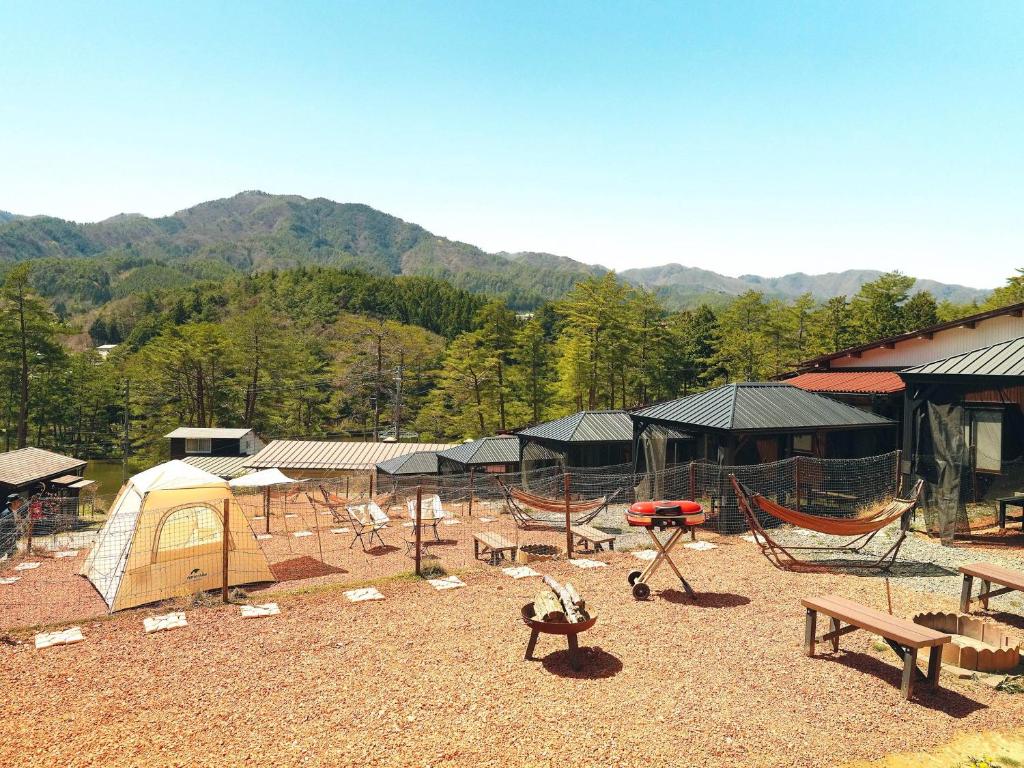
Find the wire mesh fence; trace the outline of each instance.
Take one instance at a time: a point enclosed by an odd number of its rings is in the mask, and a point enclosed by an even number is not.
[[[744,527],[728,477],[734,473],[745,486],[777,502],[823,516],[852,517],[897,495],[898,453],[853,460],[796,459],[736,468],[696,461],[675,465],[653,474],[635,475],[630,465],[563,469],[550,467],[509,474],[479,472],[370,480],[369,476],[314,479],[259,488],[204,487],[134,493],[127,485],[115,499],[94,499],[88,508],[42,501],[0,521],[0,628],[59,623],[162,601],[201,601],[203,592],[240,588],[269,601],[279,591],[333,585],[355,585],[416,572],[427,575],[524,564],[537,557],[577,555],[589,545],[566,530],[584,522],[614,537],[619,550],[644,541],[625,521],[625,511],[634,501],[654,498],[698,500],[708,513],[706,527],[718,533],[738,533]]]

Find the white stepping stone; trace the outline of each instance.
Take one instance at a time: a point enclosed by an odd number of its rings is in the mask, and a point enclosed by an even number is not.
[[[586,569],[605,567],[608,565],[604,562],[583,558],[580,559],[570,559],[569,562],[573,565],[579,568]]]
[[[330,533],[335,534],[343,534],[349,532],[349,528],[345,527],[335,528],[330,529]]]
[[[755,535],[745,535],[740,538],[746,541],[753,543],[760,543],[761,541],[760,537]]]
[[[482,517],[478,518],[479,522],[484,523],[491,523],[496,521],[496,518],[490,517]]]
[[[433,588],[439,591],[444,590],[454,589],[467,586],[458,576],[452,575],[447,577],[434,579],[429,579],[428,582]]]
[[[704,551],[717,548],[717,545],[706,541],[697,541],[695,542],[690,542],[683,544],[684,548],[700,551]]]
[[[54,551],[54,558],[74,558],[79,554],[79,550],[63,550],[61,551]]]
[[[40,567],[41,563],[37,562],[22,562],[14,567],[14,571],[24,571],[36,569]]]
[[[144,618],[144,629],[147,634],[162,631],[166,631],[187,626],[187,621],[183,612],[174,612],[168,614]]]
[[[0,577],[0,585],[8,585],[13,584],[20,580],[20,577]]]
[[[253,516],[251,519],[254,521],[261,521],[265,520],[265,516],[260,515],[258,516]]]
[[[85,639],[80,628],[76,626],[62,631],[35,634],[35,647],[37,650],[56,646],[69,645],[81,642]]]
[[[310,531],[297,531],[292,534],[294,538],[301,538],[313,536],[313,533]]]
[[[273,534],[262,533],[264,534],[256,534],[255,537],[258,540],[268,540],[273,539]]]
[[[646,561],[650,561],[654,560],[657,555],[657,551],[650,549],[635,551],[632,553],[634,557],[640,560]]]
[[[277,603],[271,602],[271,603],[255,605],[245,605],[241,606],[241,614],[242,618],[259,618],[280,615],[280,610]]]
[[[520,566],[516,567],[512,567],[502,568],[502,572],[514,579],[519,579],[531,577],[538,577],[542,574],[527,566]]]
[[[441,520],[441,525],[456,525],[461,524],[461,521],[457,519],[452,519],[449,518]]]
[[[298,517],[298,513],[287,513],[283,516],[286,518],[294,518]]]
[[[352,602],[375,601],[384,599],[384,595],[375,587],[368,587],[344,592],[344,595]]]
[[[410,521],[408,522],[404,522],[400,525],[406,528],[410,528],[414,527],[415,523]]]

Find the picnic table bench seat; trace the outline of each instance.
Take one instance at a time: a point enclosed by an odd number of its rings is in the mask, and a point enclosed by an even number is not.
[[[1024,573],[990,563],[979,562],[962,566],[958,569],[963,576],[960,606],[961,613],[969,613],[971,602],[980,601],[984,609],[988,610],[988,602],[990,598],[1002,595],[1014,591],[1024,591]],[[981,589],[977,597],[972,597],[973,578],[978,578],[981,582]],[[992,584],[1000,585],[1000,589],[992,590]]]
[[[515,557],[518,546],[497,532],[482,532],[474,534],[474,555],[476,559],[480,558],[481,554],[490,556],[491,565],[496,565],[500,559],[503,559],[506,552],[510,553],[510,557]]]
[[[801,602],[806,610],[805,639],[804,643],[806,656],[814,656],[816,642],[831,642],[833,652],[838,651],[840,636],[861,629],[881,636],[888,646],[903,659],[901,690],[904,697],[909,700],[912,696],[915,678],[920,677],[927,680],[933,688],[937,686],[941,667],[942,646],[951,641],[951,636],[931,629],[902,618],[890,615],[839,596],[803,598]],[[830,631],[820,637],[816,636],[816,621],[818,612],[830,617]],[[925,677],[917,667],[917,653],[922,648],[929,648],[928,671]]]
[[[607,533],[589,525],[574,525],[569,528],[575,540],[596,551],[601,551],[604,544],[608,545],[610,550],[614,550],[615,535]]]

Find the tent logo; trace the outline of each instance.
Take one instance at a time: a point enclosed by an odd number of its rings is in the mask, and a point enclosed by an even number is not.
[[[190,581],[197,580],[204,578],[208,574],[200,568],[194,568],[187,577],[186,581]]]

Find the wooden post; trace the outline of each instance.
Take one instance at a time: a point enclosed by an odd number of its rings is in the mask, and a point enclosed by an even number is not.
[[[898,448],[896,452],[895,483],[895,490],[894,495],[899,496],[902,475],[901,471],[902,457],[902,450]]]
[[[417,576],[421,576],[421,538],[422,534],[421,525],[422,495],[422,486],[417,484],[416,493],[415,539],[415,572]]]
[[[372,499],[374,494],[374,476],[372,472],[370,472],[369,477],[369,498]]]
[[[695,463],[691,460],[689,464],[689,500],[696,500],[696,470]]]
[[[571,495],[570,491],[571,483],[571,474],[565,473],[564,478],[565,521],[566,529],[567,553],[568,558],[573,558],[573,541],[571,529],[571,516],[570,512],[571,506]]]
[[[350,498],[349,491],[349,485],[350,481],[349,477],[346,476],[345,481],[345,497],[346,501]]]
[[[469,478],[469,492],[468,515],[472,518],[473,508],[474,484],[474,467],[470,467]]]
[[[222,553],[222,599],[224,603],[229,603],[229,531],[230,499],[224,499],[223,510]]]
[[[264,488],[264,508],[265,530],[266,534],[270,534],[270,515],[271,511],[270,496],[270,485]]]
[[[798,513],[801,507],[800,500],[800,456],[796,456],[795,459],[794,478],[795,482],[795,509]]]

